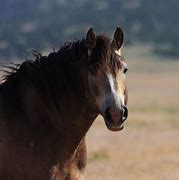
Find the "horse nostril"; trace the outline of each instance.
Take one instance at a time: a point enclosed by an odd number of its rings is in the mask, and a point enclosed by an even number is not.
[[[127,119],[128,115],[128,110],[126,106],[123,106],[123,115],[122,120],[125,121]]]

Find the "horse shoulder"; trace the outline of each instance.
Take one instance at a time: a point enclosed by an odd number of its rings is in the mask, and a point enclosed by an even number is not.
[[[51,180],[84,180],[85,166],[86,168],[87,160],[87,156],[86,147],[85,138],[83,138],[79,145],[72,156],[70,160],[62,167],[58,164],[53,167],[51,173],[52,173]]]

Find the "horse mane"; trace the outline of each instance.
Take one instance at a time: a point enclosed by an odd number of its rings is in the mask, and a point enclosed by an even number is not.
[[[13,64],[7,67],[8,69],[4,78],[4,82],[0,85],[2,86],[5,84],[24,81],[26,83],[35,83],[35,87],[39,87],[44,90],[45,89],[54,89],[58,90],[58,86],[60,86],[60,89],[65,92],[65,86],[69,89],[73,87],[67,87],[70,86],[75,86],[77,92],[81,92],[80,88],[85,89],[87,84],[82,84],[80,83],[87,81],[83,79],[75,79],[75,75],[80,73],[82,74],[81,78],[86,78],[87,71],[86,73],[84,69],[93,64],[93,70],[98,67],[105,69],[109,64],[114,70],[117,65],[113,62],[111,62],[110,54],[109,50],[111,50],[110,45],[110,39],[104,35],[97,36],[97,37],[96,46],[91,56],[88,58],[88,51],[85,43],[85,39],[73,41],[74,42],[67,42],[63,45],[61,47],[57,52],[53,51],[46,56],[43,56],[40,52],[36,51],[32,52],[35,57],[35,60],[27,60],[20,64]],[[78,70],[74,70],[74,69],[78,67]],[[64,86],[64,90],[62,90],[62,86]],[[59,83],[64,82],[59,85]],[[75,81],[78,80],[78,82]]]
[[[16,78],[19,76],[23,75],[24,70],[25,71],[28,72],[26,71],[32,72],[30,71],[36,70],[43,64],[47,61],[49,61],[55,65],[58,65],[66,63],[74,63],[78,61],[79,63],[79,59],[75,58],[64,58],[64,57],[70,49],[73,49],[73,52],[71,52],[71,56],[78,55],[75,52],[74,48],[76,49],[81,45],[79,44],[84,44],[84,39],[80,40],[78,40],[71,42],[66,42],[62,45],[58,51],[54,51],[56,50],[53,48],[53,52],[51,52],[47,55],[42,55],[39,51],[35,50],[32,50],[32,55],[36,58],[34,59],[27,59],[23,62],[21,64],[17,63],[11,63],[10,65],[6,65],[3,66],[1,67],[6,68],[1,71],[4,72],[3,81],[4,82],[12,80]]]

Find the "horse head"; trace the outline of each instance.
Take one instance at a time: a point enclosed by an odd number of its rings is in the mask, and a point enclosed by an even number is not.
[[[122,58],[121,53],[121,49],[123,42],[123,32],[121,28],[117,27],[114,34],[112,42],[108,37],[104,36],[96,36],[92,28],[89,29],[86,36],[86,46],[88,50],[89,71],[88,74],[89,88],[89,92],[91,95],[91,100],[94,105],[96,111],[103,116],[106,125],[109,130],[116,131],[123,129],[123,125],[128,116],[128,112],[127,105],[128,97],[126,81],[126,74],[128,69],[126,61]]]

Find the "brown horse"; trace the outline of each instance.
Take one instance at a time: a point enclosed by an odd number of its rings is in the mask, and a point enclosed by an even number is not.
[[[7,76],[5,81],[0,86],[0,180],[82,180],[84,171],[86,164],[86,156],[85,135],[98,114],[102,115],[105,121],[107,128],[113,131],[123,130],[123,122],[127,119],[128,111],[126,106],[127,100],[126,80],[127,64],[121,56],[120,51],[123,41],[123,31],[118,27],[115,32],[112,42],[105,35],[96,36],[91,27],[88,31],[85,39],[65,44],[58,52],[50,53],[47,57],[36,53],[36,60],[32,61],[26,61],[16,68],[10,68],[14,70]]]

